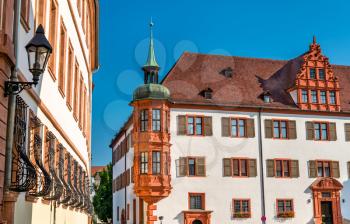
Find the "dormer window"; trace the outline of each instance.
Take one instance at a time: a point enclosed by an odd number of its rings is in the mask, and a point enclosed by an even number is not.
[[[266,103],[271,103],[272,101],[272,100],[270,92],[266,91],[260,95],[260,98]]]
[[[213,90],[210,88],[206,88],[208,89],[203,90],[198,94],[202,96],[206,99],[212,99],[212,94]]]
[[[264,102],[266,103],[270,103],[271,101],[271,96],[269,95],[264,95]]]
[[[310,79],[316,79],[316,69],[314,68],[310,68]]]
[[[228,78],[231,78],[233,73],[233,71],[231,67],[228,67],[224,69],[219,73],[221,74]]]
[[[336,96],[335,91],[330,91],[329,94],[329,98],[330,96],[329,101],[330,99],[330,104],[334,104],[332,105],[336,104]]]

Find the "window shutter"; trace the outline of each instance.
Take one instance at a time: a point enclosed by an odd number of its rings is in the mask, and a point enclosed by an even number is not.
[[[337,178],[341,177],[340,176],[339,163],[338,161],[332,161],[331,167],[332,169],[332,177]]]
[[[222,117],[221,120],[222,132],[222,136],[225,137],[229,137],[230,135],[230,118]]]
[[[134,166],[132,166],[130,172],[131,170],[131,183],[134,183]]]
[[[291,160],[291,177],[296,178],[298,178],[300,176],[299,171],[299,164],[298,160]]]
[[[255,159],[249,159],[249,175],[247,176],[252,177],[256,177],[257,175],[257,160]]]
[[[224,177],[231,176],[232,176],[232,171],[231,173],[232,169],[231,164],[231,159],[227,158],[224,158],[223,161],[223,175]]]
[[[265,126],[265,138],[272,138],[273,131],[272,126],[272,120],[270,120],[266,119],[264,122]]]
[[[289,139],[296,139],[297,137],[296,122],[295,120],[290,120],[292,121],[288,121],[288,135]]]
[[[350,180],[350,160],[347,164],[348,173],[348,177]]]
[[[254,138],[255,136],[255,132],[254,119],[248,119],[246,120],[247,132],[247,137],[250,138]]]
[[[306,139],[309,140],[314,140],[314,126],[313,122],[308,122],[310,121],[306,122]]]
[[[199,176],[205,176],[205,157],[200,157],[196,158],[196,175]]]
[[[336,127],[336,123],[332,122],[333,123],[329,123],[329,136],[330,134],[329,139],[331,141],[335,141],[337,140]]]
[[[212,134],[212,117],[204,117],[204,135],[207,136],[212,136],[213,132]]]
[[[275,176],[274,165],[274,160],[267,160],[267,177],[273,177]]]
[[[350,141],[350,123],[346,123],[345,125],[344,123],[345,133],[345,141]]]
[[[185,157],[180,157],[179,160],[176,161],[178,170],[177,175],[178,177],[182,177],[187,175],[187,158]]]
[[[179,115],[177,118],[177,126],[178,124],[177,130],[177,134],[180,135],[186,135],[186,116],[182,115]]]
[[[310,178],[314,178],[317,177],[317,174],[316,161],[311,160],[308,162],[309,168],[309,176]]]

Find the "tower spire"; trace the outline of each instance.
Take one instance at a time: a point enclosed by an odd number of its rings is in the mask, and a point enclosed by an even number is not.
[[[154,48],[153,37],[153,28],[154,24],[151,17],[151,19],[149,24],[150,28],[150,40],[149,44],[148,57],[146,62],[144,66],[144,67],[149,66],[155,67],[159,67],[159,66],[156,60]]]
[[[144,83],[147,84],[151,83],[156,84],[158,83],[158,76],[159,66],[156,60],[154,48],[153,37],[153,28],[154,24],[152,20],[152,18],[149,25],[150,27],[150,39],[148,52],[148,56],[147,60],[145,64],[142,68],[144,72]]]

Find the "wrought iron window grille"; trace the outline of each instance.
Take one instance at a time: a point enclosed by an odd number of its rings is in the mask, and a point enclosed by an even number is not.
[[[18,95],[16,98],[15,120],[14,131],[14,137],[13,148],[12,155],[13,153],[12,166],[12,177],[10,186],[10,190],[18,192],[25,192],[30,190],[35,186],[35,182],[37,178],[35,168],[28,157],[26,152],[27,114],[27,110],[28,106]]]
[[[52,178],[52,182],[50,186],[50,194],[46,196],[44,196],[44,199],[49,200],[57,200],[61,197],[63,190],[63,185],[56,172],[55,161],[55,150],[56,138],[53,134],[52,132],[48,131],[46,134],[46,142],[48,153],[48,158],[49,171]]]
[[[51,178],[48,172],[45,168],[42,162],[42,141],[41,134],[42,124],[40,120],[36,117],[35,116],[31,118],[31,121],[30,132],[32,136],[31,141],[33,141],[31,145],[30,143],[31,150],[30,148],[31,157],[33,158],[34,166],[36,170],[37,176],[35,183],[36,183],[34,187],[29,191],[29,195],[37,197],[42,197],[47,195],[50,193],[51,183]]]
[[[63,185],[63,191],[61,196],[59,200],[58,201],[59,204],[62,204],[67,205],[71,198],[71,190],[69,185],[67,181],[66,183],[65,176],[65,171],[68,178],[70,175],[70,170],[68,174],[68,158],[70,163],[70,158],[68,153],[66,154],[64,154],[64,150],[65,151],[62,144],[58,144],[57,151],[58,149],[57,153],[59,153],[58,165],[59,173],[59,177]],[[65,167],[65,161],[67,165]]]
[[[77,195],[75,190],[73,186],[74,182],[73,175],[74,177],[74,169],[72,173],[72,170],[73,158],[67,153],[68,158],[67,163],[67,184],[68,184],[71,191],[71,195],[70,200],[65,204],[72,207],[77,201]],[[73,184],[72,182],[73,180]]]

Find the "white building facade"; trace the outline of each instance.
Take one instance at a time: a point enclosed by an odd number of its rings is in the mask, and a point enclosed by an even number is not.
[[[327,58],[323,56],[319,45],[314,41],[306,53],[289,61],[205,55],[185,52],[158,85],[158,66],[155,60],[151,38],[149,57],[145,66],[145,84],[136,90],[131,105],[135,108],[132,115],[110,144],[113,151],[113,223],[131,223],[135,224],[166,223],[190,224],[229,223],[344,224],[350,220],[350,156],[349,152],[350,130],[349,95],[345,88],[349,85],[350,67],[330,65]]]
[[[9,191],[5,193],[4,200],[3,216],[0,221],[9,224],[87,223],[91,222],[92,205],[90,200],[91,134],[91,115],[92,73],[98,67],[97,46],[97,27],[98,1],[82,0],[69,1],[57,0],[21,0],[19,34],[17,43],[19,51],[17,56],[18,76],[19,81],[31,82],[32,76],[28,69],[28,61],[25,46],[34,35],[37,28],[41,24],[52,47],[52,51],[45,72],[41,76],[38,85],[30,89],[26,89],[17,95],[16,106],[14,140],[13,144],[12,179]],[[15,9],[15,1],[1,1],[2,7],[5,3],[6,8]],[[13,21],[13,12],[1,12],[6,21]],[[15,30],[16,25],[11,24]]]

